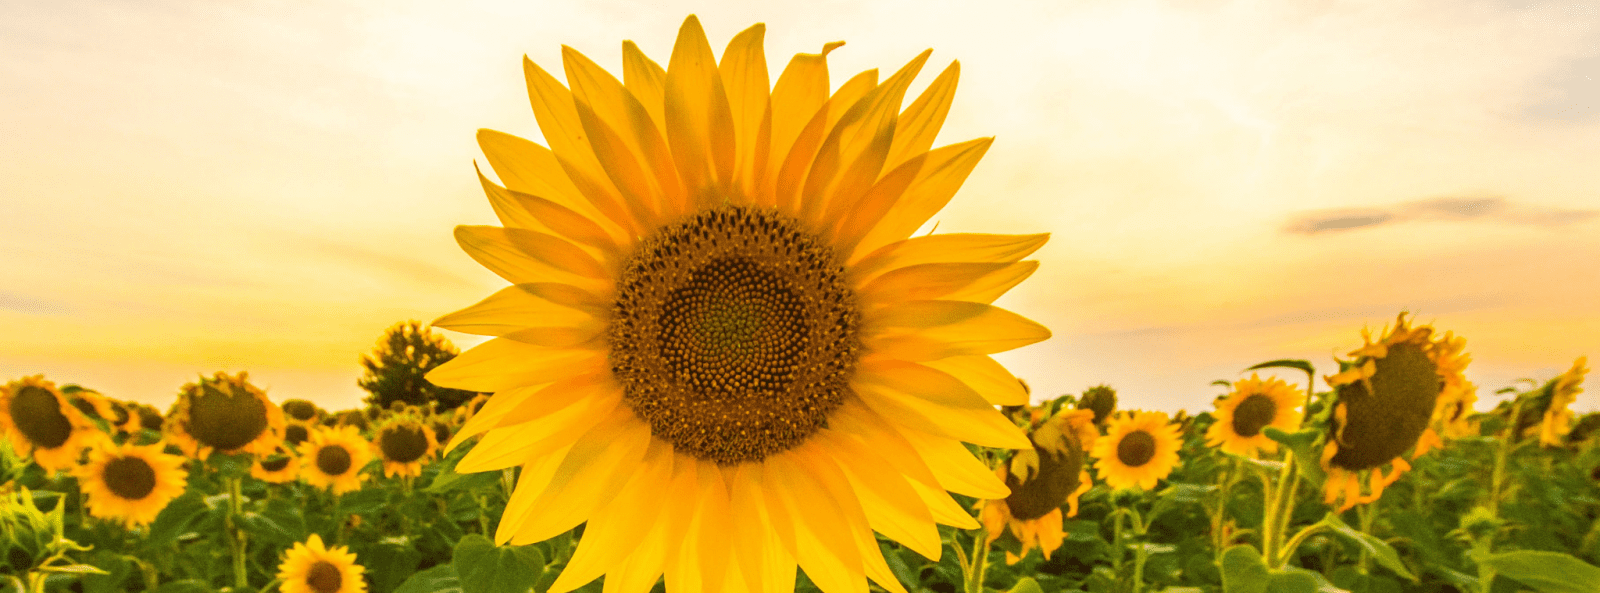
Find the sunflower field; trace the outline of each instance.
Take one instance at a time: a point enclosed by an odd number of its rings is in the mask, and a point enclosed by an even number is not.
[[[873,69],[831,86],[826,59],[837,43],[794,56],[773,82],[759,24],[737,34],[719,57],[691,15],[664,67],[624,42],[621,81],[574,49],[563,48],[565,82],[525,59],[529,96],[547,146],[486,129],[477,137],[497,181],[478,176],[501,226],[457,226],[462,250],[511,285],[431,325],[492,339],[426,370],[426,382],[472,400],[458,407],[401,401],[332,413],[305,399],[274,400],[243,372],[198,377],[164,410],[33,375],[0,386],[0,587],[19,592],[552,593],[728,593],[1352,592],[1600,592],[1600,413],[1577,418],[1572,409],[1589,369],[1581,357],[1565,373],[1504,387],[1494,408],[1480,411],[1465,338],[1403,313],[1379,330],[1355,328],[1333,361],[1273,360],[1244,368],[1238,377],[1198,387],[1189,411],[1126,410],[1108,384],[1053,398],[1034,393],[991,355],[1048,340],[1049,329],[994,302],[1039,269],[1029,257],[1049,236],[922,232],[989,148],[989,137],[933,147],[961,70],[953,62],[903,108],[927,51],[881,81]]]

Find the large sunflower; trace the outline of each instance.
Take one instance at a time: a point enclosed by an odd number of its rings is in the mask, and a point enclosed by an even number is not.
[[[1261,432],[1268,426],[1288,432],[1298,428],[1302,415],[1300,409],[1304,396],[1297,389],[1274,377],[1263,382],[1254,372],[1249,378],[1235,382],[1233,393],[1218,402],[1215,420],[1206,433],[1207,445],[1220,447],[1226,453],[1254,458],[1262,451],[1275,452],[1278,444]]]
[[[204,460],[214,451],[226,454],[244,452],[259,456],[268,455],[281,443],[285,422],[281,408],[269,400],[263,391],[250,383],[245,372],[232,375],[219,371],[212,377],[203,377],[182,387],[173,411],[163,424],[167,440],[177,446],[188,456]]]
[[[153,521],[169,502],[184,492],[188,474],[183,468],[185,457],[163,453],[164,443],[142,446],[127,443],[120,446],[102,446],[92,450],[87,463],[74,469],[83,493],[88,496],[87,508],[94,517],[120,520],[127,527],[146,525]]]
[[[1334,392],[1334,408],[1320,463],[1329,475],[1324,487],[1326,505],[1339,504],[1340,511],[1373,501],[1411,465],[1401,455],[1415,447],[1418,454],[1439,444],[1439,436],[1429,427],[1431,420],[1439,416],[1441,395],[1467,384],[1461,374],[1469,357],[1463,352],[1464,340],[1450,333],[1435,339],[1431,325],[1411,327],[1403,312],[1397,319],[1395,327],[1374,341],[1369,330],[1363,329],[1364,346],[1350,353],[1352,360],[1340,361],[1342,372],[1324,378]],[[1362,474],[1367,475],[1367,494],[1362,494]],[[1387,464],[1391,469],[1386,475],[1381,468]]]
[[[397,475],[416,477],[421,476],[421,468],[425,459],[435,454],[438,444],[433,430],[417,419],[407,416],[402,416],[387,422],[380,427],[372,447],[383,462],[383,470],[386,477]]]
[[[357,557],[344,546],[326,547],[318,534],[312,534],[306,542],[296,544],[286,552],[277,574],[283,593],[365,593],[364,567],[356,563]]]
[[[538,65],[523,61],[535,116],[551,148],[489,130],[478,135],[489,163],[507,187],[481,180],[503,227],[457,227],[456,237],[468,254],[515,285],[434,325],[495,337],[429,372],[436,385],[495,394],[451,441],[484,435],[456,469],[468,472],[524,467],[495,538],[520,544],[541,541],[588,521],[583,542],[551,591],[562,593],[602,575],[616,592],[646,591],[664,572],[669,591],[696,591],[738,582],[753,590],[792,589],[797,564],[827,593],[865,590],[867,578],[901,592],[871,533],[877,531],[932,559],[941,554],[936,522],[970,528],[979,526],[944,490],[985,498],[1004,497],[1008,489],[960,443],[1031,449],[1030,441],[992,406],[1026,404],[1021,384],[988,355],[1044,340],[1049,330],[989,303],[1035,271],[1036,262],[1020,262],[1048,237],[952,234],[909,237],[949,200],[990,144],[986,138],[928,150],[948,110],[958,72],[954,63],[902,112],[905,91],[927,58],[926,52],[879,84],[876,70],[854,76],[831,95],[825,53],[797,55],[770,88],[760,23],[735,36],[718,61],[696,18],[685,20],[665,70],[625,42],[622,81],[571,48],[562,51],[569,89]]]
[[[1165,412],[1123,412],[1108,421],[1105,435],[1097,439],[1091,453],[1096,458],[1095,467],[1102,480],[1112,488],[1138,488],[1144,490],[1153,490],[1158,480],[1165,478],[1179,462],[1178,452],[1182,442],[1179,426],[1171,423]]]
[[[361,470],[371,459],[370,445],[353,426],[342,426],[335,428],[321,428],[314,431],[309,439],[300,447],[301,477],[310,485],[321,488],[331,487],[335,495],[360,489],[362,477]]]
[[[54,383],[36,374],[0,386],[0,432],[9,437],[14,451],[21,457],[33,456],[34,461],[47,471],[56,471],[74,467],[83,451],[105,437],[93,425],[57,388]]]
[[[1020,554],[1006,553],[1007,563],[1015,563],[1037,546],[1047,560],[1064,541],[1062,504],[1068,506],[1067,518],[1078,513],[1078,497],[1091,488],[1087,454],[1100,435],[1094,425],[1095,411],[1091,408],[1059,413],[1030,431],[1029,437],[1034,446],[1032,451],[1024,450],[1012,457],[1008,468],[998,468],[997,473],[1011,491],[1007,498],[985,501],[981,514],[988,540],[993,543],[1008,528],[1023,545]]]

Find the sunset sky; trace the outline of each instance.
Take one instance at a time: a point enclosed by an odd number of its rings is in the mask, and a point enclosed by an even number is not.
[[[1306,358],[1331,375],[1334,361],[1403,310],[1467,338],[1482,409],[1517,378],[1549,379],[1584,354],[1600,367],[1600,67],[1600,4],[1512,2],[931,1],[699,2],[38,2],[0,1],[0,382],[34,374],[165,407],[196,374],[244,370],[276,400],[304,397],[336,410],[358,404],[359,357],[397,320],[434,320],[505,285],[454,245],[453,226],[497,223],[474,174],[477,128],[492,128],[542,142],[526,97],[520,62],[524,54],[559,75],[561,45],[574,47],[621,77],[621,40],[630,39],[664,65],[683,17],[697,13],[716,49],[755,21],[767,23],[766,52],[774,77],[791,55],[846,40],[829,58],[834,86],[865,68],[891,73],[927,47],[935,51],[912,96],[952,60],[961,61],[961,85],[937,145],[994,135],[996,143],[938,221],[938,232],[1053,233],[1036,275],[998,303],[1051,327],[1052,340],[998,356],[1042,398],[1109,382],[1127,407],[1206,410],[1221,390],[1208,384],[1265,359]],[[1593,376],[1576,409],[1600,410]],[[463,349],[480,339],[446,332]]]

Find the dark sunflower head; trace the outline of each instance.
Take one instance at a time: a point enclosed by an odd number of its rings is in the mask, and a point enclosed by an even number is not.
[[[144,458],[136,456],[126,456],[116,457],[106,462],[102,470],[102,478],[108,490],[120,498],[131,500],[142,500],[154,490],[157,484],[157,470]]]
[[[8,414],[17,431],[35,447],[53,449],[64,446],[72,435],[75,427],[63,405],[64,398],[55,390],[48,385],[39,385],[23,383],[12,390],[8,403]]]
[[[368,430],[370,426],[369,417],[361,410],[348,410],[339,414],[337,425],[354,427],[359,431],[364,432]]]
[[[1093,438],[1092,418],[1083,417],[1083,424],[1089,425],[1087,431],[1081,430],[1073,423],[1074,418],[1069,416],[1057,423],[1058,416],[1040,426],[1030,437],[1034,444],[1034,453],[1037,457],[1037,468],[1025,479],[1019,478],[1016,471],[1006,472],[1005,483],[1012,493],[1004,500],[1012,518],[1021,521],[1028,521],[1042,517],[1069,503],[1074,495],[1086,488],[1087,467],[1090,442],[1085,442],[1085,437]]]
[[[379,433],[377,441],[385,461],[401,463],[409,463],[419,460],[429,452],[431,443],[425,427],[415,422],[397,422],[384,427]]]
[[[442,420],[435,420],[431,423],[431,427],[434,432],[436,442],[441,443],[447,443],[452,435],[450,424]]]
[[[140,425],[143,429],[157,431],[161,431],[163,424],[163,417],[157,408],[147,405],[141,405],[136,409],[140,419]]]
[[[1117,401],[1116,392],[1108,385],[1101,384],[1090,388],[1084,392],[1082,398],[1078,401],[1077,409],[1094,411],[1094,423],[1098,425],[1103,424],[1109,415],[1116,409]]]
[[[289,445],[296,446],[305,441],[309,438],[309,428],[304,424],[297,422],[287,423],[284,434],[284,442]]]
[[[235,451],[251,443],[269,431],[268,402],[264,396],[258,396],[259,391],[245,381],[242,373],[236,378],[220,373],[213,379],[202,378],[199,383],[187,385],[183,395],[186,415],[185,432],[202,445],[223,451]]]
[[[319,447],[315,453],[315,458],[316,467],[322,472],[331,476],[340,476],[350,471],[353,464],[353,456],[350,451],[340,444],[329,444]]]
[[[1447,378],[1440,364],[1441,341],[1431,340],[1432,327],[1410,328],[1402,315],[1393,331],[1376,343],[1371,343],[1352,353],[1359,357],[1344,363],[1342,373],[1327,379],[1336,394],[1335,412],[1329,426],[1329,440],[1338,450],[1328,461],[1328,465],[1351,471],[1367,470],[1384,465],[1415,446],[1428,428]]]
[[[301,422],[307,422],[311,421],[318,416],[319,410],[315,404],[307,400],[301,399],[290,399],[283,402],[281,407],[286,416],[293,420]]]

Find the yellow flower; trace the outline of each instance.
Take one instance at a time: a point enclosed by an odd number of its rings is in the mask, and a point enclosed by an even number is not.
[[[285,424],[283,444],[292,448],[298,447],[302,443],[308,439],[314,426],[298,421],[290,421]]]
[[[285,483],[292,482],[297,478],[300,462],[292,450],[280,446],[271,455],[263,457],[259,456],[255,458],[251,470],[251,475],[256,478],[269,483]]]
[[[219,371],[212,378],[203,377],[182,387],[174,411],[163,423],[168,441],[176,445],[188,456],[204,461],[214,450],[224,454],[249,453],[259,456],[270,454],[281,442],[285,424],[281,409],[270,401],[264,392],[250,383],[245,371],[233,376]]]
[[[370,445],[353,426],[342,426],[335,428],[320,428],[314,431],[309,440],[301,447],[301,476],[308,484],[320,488],[332,487],[334,495],[360,489],[362,478],[361,470],[371,459]]]
[[[1007,498],[985,501],[980,515],[990,542],[996,541],[1007,527],[1023,545],[1020,555],[1007,552],[1007,564],[1014,564],[1031,549],[1038,547],[1047,560],[1064,540],[1062,504],[1070,507],[1065,517],[1075,516],[1078,511],[1078,497],[1092,486],[1088,468],[1088,452],[1100,435],[1094,425],[1095,409],[1080,409],[1060,412],[1033,430],[1029,435],[1034,449],[1020,451],[1012,457],[1008,468],[998,468],[997,474],[1011,491]]]
[[[584,541],[550,591],[565,593],[605,573],[608,589],[644,592],[664,573],[669,591],[792,588],[797,564],[827,593],[865,590],[868,578],[891,591],[903,591],[878,550],[874,530],[934,559],[941,553],[935,521],[974,529],[978,525],[944,491],[1001,498],[1007,488],[960,443],[1031,449],[1025,435],[992,407],[1027,403],[1021,384],[988,355],[1044,340],[1048,329],[989,303],[1034,272],[1037,263],[1021,261],[1048,237],[942,233],[908,238],[950,199],[991,142],[981,139],[929,150],[953,95],[957,72],[953,64],[902,112],[900,105],[927,52],[879,84],[876,70],[856,75],[830,95],[825,53],[797,55],[770,88],[760,24],[738,34],[718,61],[695,17],[689,17],[664,69],[625,42],[622,81],[569,47],[563,50],[567,87],[532,61],[523,62],[535,115],[550,148],[497,132],[480,131],[479,142],[503,186],[480,180],[504,227],[457,227],[455,237],[469,255],[513,284],[473,307],[441,317],[433,325],[494,338],[433,369],[427,378],[441,386],[494,394],[451,441],[483,436],[456,469],[465,473],[522,466],[521,478],[501,519],[496,540],[524,544],[548,539],[587,521]]]
[[[396,475],[419,477],[424,460],[434,455],[438,446],[434,432],[431,428],[412,418],[405,417],[389,421],[378,429],[376,438],[372,447],[382,460],[384,473],[387,478]]]
[[[1255,373],[1250,378],[1237,381],[1231,394],[1226,398],[1218,401],[1215,420],[1206,433],[1207,444],[1230,454],[1256,458],[1260,451],[1276,452],[1278,445],[1261,431],[1270,426],[1288,432],[1296,430],[1301,422],[1303,394],[1280,379],[1270,378],[1263,382]]]
[[[455,409],[453,416],[455,422],[458,426],[463,424],[479,411],[489,399],[489,394],[479,394]]]
[[[278,574],[283,593],[365,593],[366,586],[363,576],[365,568],[358,564],[356,555],[348,551],[348,547],[342,546],[327,548],[319,536],[313,533],[305,543],[298,543],[286,553]]]
[[[1182,445],[1179,427],[1170,423],[1165,412],[1123,412],[1108,421],[1105,435],[1097,440],[1091,452],[1096,459],[1095,467],[1102,480],[1112,488],[1138,488],[1144,490],[1153,490],[1158,480],[1166,478],[1179,462],[1178,451]]]
[[[83,493],[88,496],[87,509],[92,516],[120,521],[128,528],[150,524],[172,499],[184,493],[188,473],[182,468],[185,462],[184,457],[162,453],[164,444],[158,443],[139,447],[130,443],[119,446],[103,445],[92,450],[87,463],[74,469]]]
[[[1324,487],[1326,505],[1340,504],[1340,511],[1374,501],[1410,466],[1401,455],[1415,447],[1417,456],[1441,442],[1429,425],[1432,420],[1441,416],[1441,394],[1449,390],[1463,390],[1466,383],[1461,375],[1469,358],[1463,352],[1464,340],[1450,334],[1434,339],[1432,326],[1411,327],[1403,312],[1392,329],[1375,342],[1369,330],[1363,329],[1364,346],[1350,353],[1354,360],[1340,362],[1346,370],[1325,379],[1335,392],[1335,406],[1322,456],[1322,465],[1329,475]],[[1455,394],[1447,404],[1465,401],[1462,396]],[[1367,494],[1362,494],[1362,475],[1367,476]],[[1386,475],[1381,468],[1387,463],[1391,469]]]
[[[82,413],[72,405],[53,383],[37,375],[10,382],[0,388],[0,432],[9,437],[14,451],[21,457],[33,456],[34,461],[47,471],[65,470],[76,465],[83,450],[105,438]]]
[[[1576,396],[1584,391],[1581,386],[1588,371],[1586,364],[1586,357],[1578,357],[1570,370],[1553,380],[1550,386],[1550,404],[1546,409],[1538,429],[1541,445],[1551,447],[1563,445],[1563,437],[1570,432],[1573,415],[1570,407],[1576,400]]]

